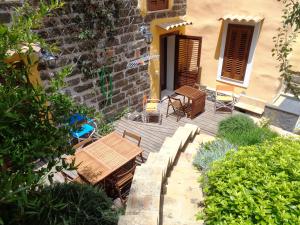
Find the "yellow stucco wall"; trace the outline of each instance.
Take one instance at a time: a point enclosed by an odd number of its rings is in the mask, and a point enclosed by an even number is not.
[[[29,57],[27,54],[21,54],[14,53],[16,54],[13,54],[8,58],[4,61],[7,62],[5,63],[12,64],[16,62],[23,61],[25,64],[30,66],[29,69],[29,79],[31,83],[35,86],[42,86],[42,82],[39,74],[38,67],[38,62],[39,58],[37,54],[36,53],[32,53]],[[30,58],[30,62],[28,62],[28,58]]]
[[[160,36],[166,34],[171,33],[177,31],[181,34],[185,34],[185,27],[181,27],[167,31],[157,26],[159,24],[175,21],[179,19],[180,18],[177,17],[173,18],[166,18],[153,20],[150,25],[150,30],[153,35],[153,41],[151,45],[150,52],[151,55],[159,55],[160,53]],[[159,59],[155,59],[150,61],[149,66],[149,70],[151,85],[151,97],[154,98],[159,98],[160,92],[160,63]]]
[[[201,76],[201,83],[215,89],[217,76],[219,58],[220,36],[222,34],[222,21],[217,20],[222,16],[228,14],[263,16],[265,18],[262,25],[261,31],[253,58],[253,66],[249,86],[245,88],[236,87],[236,92],[245,94],[249,96],[262,99],[270,103],[280,90],[281,86],[281,81],[277,67],[278,63],[272,55],[271,51],[274,46],[272,39],[277,33],[276,29],[280,26],[282,11],[281,4],[273,0],[222,0],[187,0],[187,19],[193,21],[193,25],[186,28],[186,35],[203,36],[201,59],[201,65],[202,69]]]
[[[292,70],[296,72],[300,72],[300,35],[298,35],[298,36],[295,43],[292,46],[293,50],[289,58],[290,62],[292,66]]]

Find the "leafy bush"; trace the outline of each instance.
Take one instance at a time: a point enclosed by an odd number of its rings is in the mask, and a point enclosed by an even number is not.
[[[213,162],[224,157],[228,151],[237,149],[236,148],[233,144],[232,144],[226,140],[222,139],[218,139],[213,141],[201,144],[199,148],[196,156],[193,162],[194,166],[195,166],[199,169],[207,171],[210,167]]]
[[[58,184],[51,187],[47,187],[41,191],[30,192],[28,204],[25,207],[24,212],[16,211],[17,209],[10,204],[10,207],[0,208],[4,215],[4,224],[10,224],[55,225],[99,225],[97,224],[106,225],[112,225],[117,224],[118,218],[118,212],[111,209],[112,203],[111,199],[106,196],[105,192],[98,188],[87,185],[73,184]]]
[[[299,203],[300,195],[300,141],[296,140],[280,138],[277,138],[271,141],[267,141],[260,145],[242,147],[236,152],[231,154],[227,154],[225,158],[214,163],[208,174],[208,182],[205,183],[204,191],[206,195],[205,204],[205,217],[207,224],[240,224],[299,224],[300,218],[300,207]]]
[[[265,141],[277,137],[278,135],[277,133],[272,131],[266,126],[261,127],[255,124],[253,120],[249,117],[244,115],[235,115],[224,120],[219,123],[218,135],[220,138],[224,138],[235,145],[242,146],[252,145],[264,142]]]

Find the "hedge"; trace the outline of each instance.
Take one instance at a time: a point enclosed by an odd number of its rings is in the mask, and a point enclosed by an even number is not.
[[[271,141],[267,141],[263,144],[244,147],[239,148],[238,152],[231,152],[223,159],[214,163],[208,173],[208,182],[205,182],[204,192],[206,196],[205,201],[205,219],[207,224],[228,224],[232,225],[237,224],[241,225],[246,224],[300,224],[300,140],[281,138],[277,138]]]

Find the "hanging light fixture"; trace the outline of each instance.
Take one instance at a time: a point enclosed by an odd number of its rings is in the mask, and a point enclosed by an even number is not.
[[[51,68],[55,67],[56,63],[56,61],[57,57],[55,56],[50,52],[44,49],[42,49],[40,53],[40,57],[42,60],[44,62]]]
[[[148,27],[146,25],[142,25],[140,28],[140,32],[143,34],[145,41],[147,44],[151,44],[153,40],[153,36],[151,32],[150,32]]]

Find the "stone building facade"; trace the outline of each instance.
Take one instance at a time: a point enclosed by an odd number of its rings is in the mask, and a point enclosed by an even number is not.
[[[142,16],[138,0],[118,0],[114,1],[102,0],[76,0],[74,1],[66,0],[63,9],[58,10],[50,17],[45,19],[44,26],[37,31],[50,44],[54,43],[59,47],[60,51],[57,55],[57,59],[55,65],[49,65],[45,63],[40,63],[39,68],[41,78],[46,87],[49,83],[50,79],[62,68],[69,65],[73,68],[73,71],[66,81],[68,85],[63,91],[72,96],[77,102],[91,106],[102,112],[108,117],[114,116],[123,110],[128,107],[132,110],[141,110],[143,95],[145,94],[150,95],[150,78],[148,72],[148,64],[141,65],[134,68],[127,68],[128,62],[136,59],[145,54],[149,54],[150,50],[150,46],[146,43],[143,36],[140,31],[141,25],[149,25],[154,19],[173,17],[185,15],[186,7],[186,0],[175,0],[171,10],[152,12]],[[112,85],[108,84],[110,79],[106,79],[105,87],[111,95],[111,102],[104,96],[99,83],[99,69],[104,68],[112,81]],[[12,3],[0,2],[0,11],[7,13],[12,9]],[[3,19],[1,13],[1,21],[5,23],[10,23],[8,18]],[[108,90],[108,87],[112,87],[112,91]],[[104,8],[109,11],[103,11]]]

